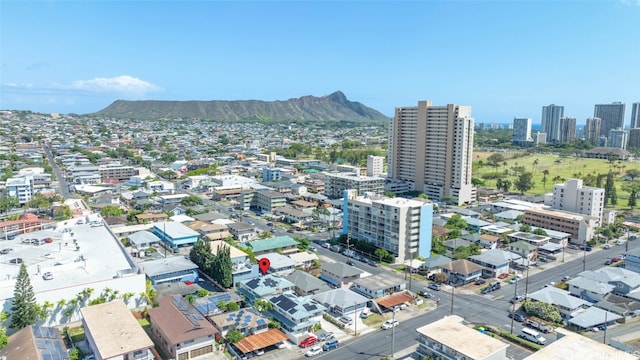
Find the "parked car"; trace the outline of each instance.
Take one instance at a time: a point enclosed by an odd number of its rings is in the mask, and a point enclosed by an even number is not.
[[[11,253],[9,252],[13,252],[13,249],[11,248],[7,248],[0,250],[0,254],[1,254],[5,255]]]
[[[390,329],[399,325],[399,324],[398,320],[387,320],[381,325],[381,329],[386,330]]]
[[[509,318],[513,318],[515,321],[519,322],[523,322],[526,318],[525,316],[517,312],[513,313],[514,312],[511,312],[508,314]]]
[[[603,249],[610,249],[610,245],[609,244],[605,244],[603,247]]]
[[[505,279],[510,275],[507,273],[503,273],[499,275],[498,278],[499,279]]]
[[[513,304],[518,303],[524,300],[524,295],[516,295],[509,301]]]
[[[45,243],[52,243],[53,241],[53,239],[49,237],[43,239]]]
[[[347,326],[350,326],[352,323],[352,319],[348,316],[343,316],[339,318],[339,321],[343,323]]]
[[[339,344],[338,340],[334,338],[332,339],[331,339],[324,344],[323,343],[322,350],[325,351],[330,351],[330,350],[338,348]]]
[[[45,272],[43,275],[43,279],[46,280],[52,280],[54,278],[52,273],[50,272]]]
[[[475,281],[475,285],[482,285],[486,283],[487,282],[483,279],[478,279]]]
[[[377,267],[379,266],[378,263],[372,260],[368,260],[367,263],[369,265],[373,267]]]
[[[9,261],[11,265],[12,264],[18,264],[16,265],[22,264],[23,260],[22,258],[14,258]]]
[[[334,337],[334,333],[332,332],[324,332],[318,336],[318,341],[323,341],[328,340]]]
[[[420,296],[427,298],[431,298],[432,296],[433,295],[424,290],[420,290],[416,293]]]
[[[313,347],[309,350],[306,352],[305,356],[308,357],[312,357],[316,355],[320,354],[324,351],[323,350],[320,346],[317,346]]]
[[[281,349],[286,348],[286,346],[284,342],[279,342],[274,345],[274,346],[279,349]]]
[[[255,355],[259,356],[264,355],[265,351],[264,353],[264,349],[257,349],[259,350],[255,350],[254,353]]]
[[[291,228],[286,231],[289,233],[295,233],[295,229]]]
[[[519,281],[521,280],[521,278],[517,276],[514,277],[509,280],[509,281],[510,284],[514,284]]]
[[[590,252],[592,251],[592,247],[588,246],[586,246],[585,249],[585,251]]]
[[[350,260],[349,261],[348,259],[347,264],[351,266],[356,266],[356,263],[354,261]]]
[[[565,275],[562,280],[566,282],[567,281],[571,279],[571,277],[567,275]]]
[[[616,243],[616,245],[620,245],[619,246],[624,244],[624,241],[622,240],[618,240]]]
[[[611,265],[613,263],[612,259],[606,259],[604,263],[606,265]]]
[[[308,337],[302,340],[299,345],[304,348],[311,346],[317,343],[317,338],[314,336],[308,336]]]
[[[325,248],[329,249],[331,246],[328,242],[323,242],[321,246],[324,248]]]
[[[309,246],[309,247],[308,249],[313,252],[317,252],[317,248],[313,246]]]
[[[431,283],[428,287],[428,288],[433,290],[438,291],[441,289],[441,285],[436,283]]]

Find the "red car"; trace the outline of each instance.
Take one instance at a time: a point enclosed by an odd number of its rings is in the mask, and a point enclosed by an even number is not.
[[[308,337],[301,341],[300,343],[300,347],[305,348],[313,345],[317,342],[317,338],[313,336],[308,336]]]
[[[53,241],[53,239],[49,237],[45,238],[44,237],[44,242],[47,243],[52,243]]]
[[[510,275],[507,273],[503,273],[499,275],[498,278],[500,279],[504,279],[508,277]]]

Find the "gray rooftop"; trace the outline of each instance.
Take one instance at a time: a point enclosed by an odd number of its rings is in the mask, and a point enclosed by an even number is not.
[[[307,293],[311,292],[318,293],[327,291],[331,289],[327,284],[327,283],[303,271],[296,270],[284,278],[288,280],[295,284],[296,287]]]
[[[190,260],[183,256],[175,256],[162,259],[143,262],[139,265],[145,273],[145,274],[150,277],[168,273],[189,270],[198,269],[198,266]]]
[[[348,265],[344,263],[327,263],[322,265],[322,268],[328,272],[336,275],[342,278],[350,277],[362,274],[363,272],[352,266]]]
[[[407,281],[401,278],[398,278],[387,273],[383,272],[378,274],[374,276],[370,276],[354,280],[354,284],[366,289],[373,291],[382,290],[388,289],[402,284],[406,284]]]
[[[137,247],[142,244],[147,244],[160,242],[160,240],[157,236],[152,233],[148,231],[140,231],[135,233],[128,236],[129,241]]]
[[[537,291],[530,294],[529,297],[534,300],[554,305],[558,305],[568,309],[575,309],[581,306],[586,305],[590,305],[589,302],[573,296],[567,291],[553,287],[549,286]]]
[[[268,258],[270,262],[270,267],[275,270],[288,267],[294,267],[296,263],[294,260],[286,256],[276,253],[267,253],[259,256],[262,258]]]
[[[338,288],[314,295],[313,294],[313,299],[322,304],[329,306],[338,306],[343,309],[348,308],[356,304],[360,304],[367,303],[369,299],[349,289],[343,288]]]
[[[442,255],[435,255],[425,259],[424,263],[424,267],[431,269],[432,268],[436,268],[441,266],[447,263],[452,261],[452,259]]]
[[[589,307],[589,308],[579,312],[574,315],[568,322],[582,328],[591,328],[606,322],[609,323],[621,319],[622,317],[615,313],[611,312],[595,307]]]

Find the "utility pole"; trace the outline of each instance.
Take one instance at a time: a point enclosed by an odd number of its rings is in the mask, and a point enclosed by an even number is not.
[[[525,287],[525,301],[528,295],[528,283],[529,273],[530,265],[528,262],[527,266],[526,270],[527,270],[526,276]]]
[[[604,331],[603,344],[607,345],[606,344],[606,337],[607,327],[608,329],[607,322],[608,312],[609,311],[605,310],[605,314]]]
[[[455,288],[452,284],[451,286],[452,291],[451,294],[451,307],[450,314],[453,315],[454,307],[454,296]]]
[[[629,251],[628,247],[629,249],[629,230],[628,226],[626,230],[627,236],[627,240],[625,246],[625,252]],[[626,257],[626,253],[625,254]]]
[[[518,282],[520,281],[516,281],[515,283],[514,292],[514,297],[512,301],[513,305],[512,303],[511,320],[511,328],[510,333],[513,334],[514,323],[515,311],[515,307],[517,294],[517,290]],[[517,280],[517,276],[516,279]]]
[[[586,269],[586,247],[587,247],[586,243],[586,239],[585,238],[585,243],[583,247],[583,271],[587,270]]]
[[[358,302],[354,301],[354,336],[357,336],[357,303]]]

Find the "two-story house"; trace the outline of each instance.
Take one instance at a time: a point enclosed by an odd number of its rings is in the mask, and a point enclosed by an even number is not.
[[[164,353],[174,359],[186,360],[202,355],[215,352],[215,338],[218,332],[209,321],[196,310],[186,299],[179,295],[172,295],[157,299],[159,305],[148,310],[149,318],[151,325],[151,335],[162,349]]]

